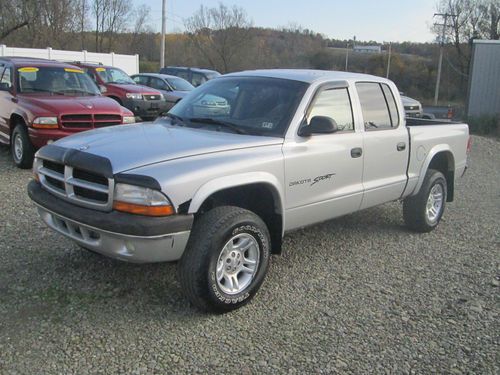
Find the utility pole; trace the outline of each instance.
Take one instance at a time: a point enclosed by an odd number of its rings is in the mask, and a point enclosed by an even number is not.
[[[445,33],[448,26],[448,17],[455,17],[455,14],[443,13],[435,13],[434,16],[438,16],[444,18],[444,24],[439,24],[435,23],[434,26],[441,26],[442,28],[441,36],[440,41],[440,52],[438,64],[437,80],[436,81],[434,101],[434,105],[437,106],[439,95],[439,91],[441,74],[442,66],[443,50],[445,39]]]
[[[390,69],[391,59],[391,49],[392,45],[393,44],[389,43],[388,56],[387,70],[386,74],[386,78],[389,78]]]
[[[162,32],[161,43],[160,68],[163,68],[165,64],[165,44],[166,24],[166,0],[162,0]]]
[[[349,42],[347,42],[346,47],[346,54],[345,67],[345,71],[349,70],[348,69],[348,65],[349,49]]]

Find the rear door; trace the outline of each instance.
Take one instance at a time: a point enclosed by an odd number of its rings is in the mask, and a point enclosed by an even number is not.
[[[286,203],[287,214],[285,226],[287,230],[322,221],[351,212],[358,210],[361,203],[363,192],[362,180],[363,160],[362,154],[358,152],[362,146],[362,135],[359,126],[355,126],[355,117],[352,110],[351,91],[346,82],[342,84],[329,84],[320,88],[316,94],[307,112],[302,126],[308,126],[313,116],[328,116],[337,123],[339,131],[331,134],[314,134],[309,137],[301,137],[297,135],[294,140],[288,140],[284,143],[283,150],[285,162]]]
[[[357,82],[356,87],[362,114],[364,127],[363,138],[363,148],[364,156],[363,177],[364,195],[361,209],[398,199],[403,192],[407,181],[407,168],[409,151],[408,134],[400,115],[393,92],[387,83],[371,82]]]

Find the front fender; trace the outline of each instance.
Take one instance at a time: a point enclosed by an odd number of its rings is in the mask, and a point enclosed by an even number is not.
[[[226,176],[216,178],[207,182],[198,189],[194,195],[189,206],[188,213],[196,213],[207,198],[217,192],[226,189],[241,186],[260,183],[268,185],[273,193],[274,199],[277,204],[276,213],[281,215],[284,221],[284,193],[282,185],[274,175],[266,172],[248,172],[244,173]]]

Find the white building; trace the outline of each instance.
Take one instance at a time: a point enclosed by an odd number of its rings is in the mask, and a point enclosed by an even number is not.
[[[355,51],[353,52],[370,53],[381,53],[382,51],[382,50],[381,46],[369,46],[355,45],[353,49]]]

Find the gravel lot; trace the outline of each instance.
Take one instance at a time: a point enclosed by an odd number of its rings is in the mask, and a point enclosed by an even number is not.
[[[499,306],[500,246],[500,141],[475,136],[468,174],[458,184],[455,202],[449,205],[441,225],[431,234],[412,234],[403,227],[400,203],[392,203],[295,232],[286,238],[283,257],[273,257],[269,275],[256,299],[244,308],[226,315],[203,315],[191,308],[182,295],[173,264],[137,265],[125,264],[83,251],[42,224],[27,196],[25,189],[32,173],[16,169],[11,162],[7,148],[0,146],[0,374],[69,373],[234,373],[250,374],[273,373],[299,374],[368,373],[469,373],[500,374]]]

